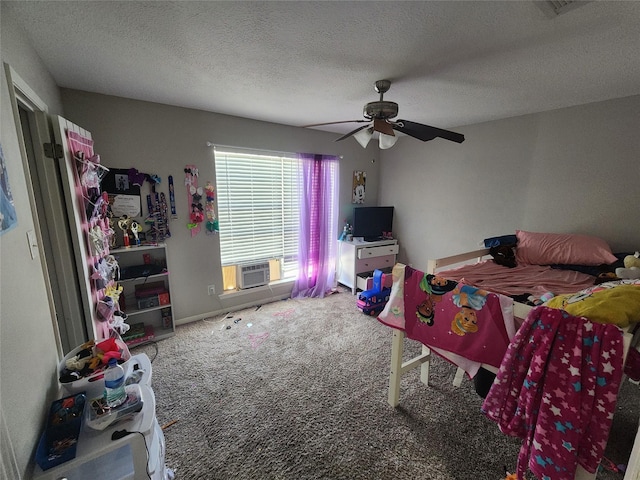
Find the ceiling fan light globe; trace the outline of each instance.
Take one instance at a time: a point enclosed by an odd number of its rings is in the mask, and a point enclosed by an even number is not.
[[[398,139],[398,136],[392,136],[381,133],[379,135],[379,148],[382,149],[388,149],[395,145]]]
[[[366,148],[373,135],[373,128],[371,127],[369,128],[363,129],[353,135],[353,136],[363,148]]]

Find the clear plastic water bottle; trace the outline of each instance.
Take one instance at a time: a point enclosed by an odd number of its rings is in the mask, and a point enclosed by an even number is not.
[[[106,402],[109,407],[114,408],[119,406],[124,403],[127,397],[125,389],[125,374],[123,369],[117,362],[116,358],[111,358],[108,363],[108,367],[104,374],[105,388],[104,396]]]

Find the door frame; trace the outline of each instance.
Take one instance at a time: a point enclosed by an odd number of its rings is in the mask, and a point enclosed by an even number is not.
[[[53,141],[52,128],[47,106],[19,75],[5,62],[5,70],[12,106],[25,174],[30,205],[33,215],[39,254],[43,271],[43,276],[54,328],[56,345],[60,359],[76,346],[85,342],[88,338],[81,302],[77,286],[77,277],[64,203],[65,201],[60,184],[58,160],[45,157],[43,144]],[[31,139],[25,138],[20,110],[26,111]]]

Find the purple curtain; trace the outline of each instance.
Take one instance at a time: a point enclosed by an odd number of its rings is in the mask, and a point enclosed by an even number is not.
[[[302,173],[302,184],[300,194],[300,217],[298,259],[298,273],[292,293],[292,298],[311,297],[324,297],[335,285],[337,240],[338,191],[339,173],[338,157],[315,154],[298,154]]]

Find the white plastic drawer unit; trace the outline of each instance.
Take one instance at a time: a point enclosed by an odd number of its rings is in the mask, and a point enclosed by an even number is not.
[[[372,247],[367,247],[358,249],[357,253],[359,259],[362,259],[390,255],[394,255],[398,253],[399,249],[398,243],[392,245],[388,245]]]
[[[356,260],[356,269],[358,273],[372,271],[376,269],[380,269],[391,268],[395,263],[395,257],[392,255],[386,255],[382,257],[374,257],[367,259],[362,259]]]

